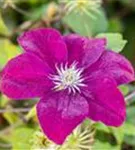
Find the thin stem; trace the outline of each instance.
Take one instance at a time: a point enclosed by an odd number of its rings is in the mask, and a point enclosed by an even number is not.
[[[0,137],[1,137],[5,134],[6,134],[12,130],[13,129],[17,127],[22,124],[22,121],[18,121],[18,122],[8,127],[3,129],[3,130],[0,131]]]
[[[0,113],[4,113],[7,112],[5,113],[9,112],[18,113],[23,112],[27,112],[31,110],[31,108],[15,108],[13,109],[7,109],[9,110],[5,109],[0,109]]]
[[[15,6],[12,6],[10,7],[19,13],[23,15],[30,16],[30,14],[23,10],[14,5]]]
[[[135,91],[133,91],[133,92],[129,94],[129,95],[125,97],[125,101],[128,103],[131,99],[135,97]]]
[[[12,145],[10,144],[0,143],[0,147],[3,148],[12,148]]]
[[[0,38],[3,38],[10,39],[10,36],[0,33]]]

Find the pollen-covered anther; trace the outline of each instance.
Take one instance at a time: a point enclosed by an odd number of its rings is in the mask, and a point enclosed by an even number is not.
[[[77,68],[77,63],[74,62],[73,64],[68,67],[68,64],[64,64],[66,65],[61,64],[59,68],[58,65],[54,65],[56,66],[57,74],[58,75],[51,75],[50,77],[55,85],[53,89],[57,90],[56,91],[68,89],[69,94],[70,93],[73,92],[75,94],[77,92],[81,93],[80,87],[83,87],[87,85],[83,83],[84,81],[84,79],[82,75],[83,71],[83,68]]]

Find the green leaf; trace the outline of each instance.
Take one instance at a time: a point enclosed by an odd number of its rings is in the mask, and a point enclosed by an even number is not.
[[[131,124],[135,124],[135,106],[131,106],[127,108],[127,123]]]
[[[1,13],[0,14],[0,33],[6,35],[10,34],[9,33],[9,32],[2,18]]]
[[[0,107],[5,107],[5,106],[8,102],[9,101],[8,97],[4,96],[6,95],[1,95],[0,98]]]
[[[1,138],[0,139],[0,150],[11,150],[12,145],[5,139]]]
[[[135,131],[134,133],[135,129],[135,125],[131,124],[130,124],[126,122],[123,127],[124,133],[126,135],[131,136],[135,136]]]
[[[31,128],[25,127],[20,127],[14,130],[12,135],[11,138],[11,142],[13,146],[13,150],[30,150],[31,146],[30,142],[29,142],[32,136],[35,131],[36,130]]]
[[[117,17],[109,19],[108,32],[114,32],[112,33],[116,32],[114,33],[119,32],[123,32],[124,28],[121,20]]]
[[[31,16],[26,16],[27,19],[35,20],[39,19],[43,16],[45,16],[45,13],[48,5],[42,5],[42,6],[35,8],[34,7],[31,11]]]
[[[74,31],[82,35],[87,36],[91,36],[101,32],[105,32],[107,29],[108,23],[105,15],[103,10],[99,10],[100,12],[101,13],[97,13],[95,17],[97,18],[95,19],[91,18],[88,14],[82,13],[77,13],[74,11],[73,11],[68,14],[63,18],[63,22],[69,26]]]
[[[7,120],[9,124],[13,124],[18,121],[19,117],[18,118],[17,114],[13,113],[9,112],[11,113],[7,112],[5,112],[3,115],[6,120]]]
[[[122,1],[123,5],[124,3],[127,8],[129,7],[131,9],[135,10],[135,1],[133,0],[119,0],[121,3]]]
[[[135,131],[134,133],[135,129],[135,126],[126,122],[125,121],[125,125],[124,123],[121,127],[117,128],[113,127],[109,127],[110,131],[112,132],[116,139],[118,144],[121,145],[123,141],[125,136],[135,136]]]
[[[129,87],[126,85],[122,85],[120,86],[119,87],[119,88],[123,94],[123,95],[127,95],[129,92]]]
[[[135,146],[135,136],[127,136],[124,138],[124,142],[128,144],[129,145]]]
[[[107,142],[103,142],[99,140],[96,140],[92,149],[93,150],[120,150],[120,147],[118,146],[114,146],[110,144]]]
[[[36,4],[40,1],[38,0],[29,0],[28,2],[33,5],[34,4]]]
[[[95,37],[100,38],[106,38],[107,40],[107,49],[109,49],[119,53],[120,52],[121,52],[127,43],[127,40],[123,40],[123,38],[121,34],[119,33],[101,33],[99,34]]]
[[[104,131],[102,132],[110,133],[110,131],[108,127],[102,123],[96,123],[95,126],[96,129],[99,130]]]
[[[122,126],[118,128],[114,127],[109,127],[110,130],[116,139],[117,140],[117,144],[121,145],[123,141],[124,137],[124,127]]]
[[[34,106],[29,112],[26,116],[26,120],[27,118],[28,120],[36,116],[36,106]]]
[[[1,49],[0,56],[0,66],[4,66],[7,62],[7,61],[16,56],[19,54],[20,54],[20,50],[16,45],[12,44],[9,40],[5,39],[1,39],[0,42]]]

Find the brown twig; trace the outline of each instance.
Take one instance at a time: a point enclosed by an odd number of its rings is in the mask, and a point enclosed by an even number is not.
[[[8,133],[13,129],[17,127],[22,124],[22,121],[18,121],[18,122],[12,125],[7,127],[0,131],[0,137],[2,137],[2,136],[7,134]]]
[[[132,101],[132,98],[135,98],[135,91],[133,91],[133,92],[126,96],[125,99],[125,100],[128,104],[131,99]]]
[[[8,144],[2,143],[0,143],[0,147],[2,148],[6,148],[11,149],[12,147],[12,145],[7,143]]]
[[[10,39],[10,37],[11,36],[7,35],[0,33],[0,38],[3,38]]]
[[[9,112],[9,113],[13,112],[14,113],[27,112],[31,110],[31,108],[14,108],[12,109],[0,109],[0,113],[5,113]]]

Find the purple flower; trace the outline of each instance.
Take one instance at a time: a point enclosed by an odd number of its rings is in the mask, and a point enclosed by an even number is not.
[[[100,121],[109,126],[120,126],[124,121],[126,116],[124,98],[117,86],[130,82],[134,80],[134,71],[129,61],[121,55],[110,50],[106,50],[106,39],[90,39],[73,34],[65,36],[61,36],[59,32],[53,29],[36,29],[38,30],[29,31],[23,34],[18,40],[24,51],[24,53],[9,61],[3,71],[1,82],[1,89],[4,94],[13,99],[21,99],[39,97],[41,98],[37,106],[37,113],[40,124],[44,132],[48,137],[50,139],[58,144],[62,144],[67,136],[72,132],[72,130],[86,118],[89,118],[95,121]]]

